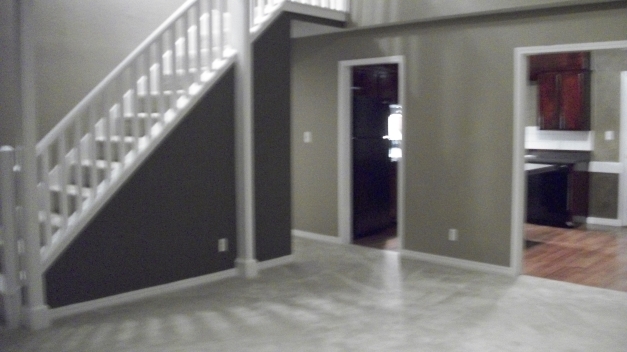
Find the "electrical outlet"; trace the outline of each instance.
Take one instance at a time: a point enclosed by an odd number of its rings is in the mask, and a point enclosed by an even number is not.
[[[611,141],[615,139],[615,136],[614,131],[610,130],[606,131],[605,130],[604,136],[606,141]]]
[[[456,229],[449,229],[448,233],[448,237],[449,241],[457,241],[458,239],[458,230]]]
[[[312,143],[312,132],[308,131],[305,131],[303,135],[303,139],[304,143]]]
[[[226,238],[222,238],[218,240],[218,252],[224,252],[228,250],[228,241]]]

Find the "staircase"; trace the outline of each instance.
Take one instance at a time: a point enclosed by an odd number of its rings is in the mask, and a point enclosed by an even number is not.
[[[233,51],[229,43],[230,18],[225,1],[189,1],[137,49],[102,82],[47,135],[37,144],[39,212],[41,251],[43,267],[47,268],[126,179],[176,125],[194,103],[220,76],[233,62]]]
[[[46,270],[133,173],[195,104],[236,61],[231,36],[232,20],[228,6],[233,0],[189,0],[120,64],[36,145],[39,237],[42,271]],[[251,0],[250,9],[251,38],[262,31],[265,24],[288,6],[302,7],[307,15],[308,8],[321,7],[334,12],[347,10],[346,0]],[[18,281],[18,239],[2,236],[0,240],[0,293],[8,298],[7,278]],[[7,325],[15,326],[15,312],[17,303],[4,300],[4,314]],[[14,205],[3,205],[4,218],[15,218]],[[20,282],[12,286],[26,285]]]

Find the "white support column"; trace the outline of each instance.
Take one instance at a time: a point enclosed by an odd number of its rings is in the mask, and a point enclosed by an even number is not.
[[[37,129],[35,90],[36,86],[35,81],[35,59],[34,0],[18,0],[20,9],[21,29],[20,43],[21,47],[21,93],[22,115],[22,154],[20,178],[22,178],[20,194],[21,196],[20,203],[23,208],[21,234],[25,241],[25,266],[27,279],[26,288],[26,300],[23,312],[26,326],[32,329],[41,329],[50,326],[49,311],[44,299],[43,274],[40,253],[40,245],[37,202],[37,159],[36,155]]]
[[[235,153],[236,159],[237,227],[237,253],[236,266],[241,275],[248,278],[257,277],[258,269],[255,251],[254,164],[253,123],[253,86],[252,47],[250,40],[250,0],[230,0],[228,4],[231,15],[231,29],[233,45],[237,53],[237,62],[235,66],[235,121],[236,147]]]
[[[3,301],[5,316],[5,323],[9,329],[14,329],[18,327],[20,323],[21,305],[21,286],[19,282],[19,258],[16,234],[15,213],[15,187],[16,183],[14,178],[15,152],[13,148],[8,146],[2,146],[0,149],[0,197],[1,219],[4,243],[0,250],[3,254],[0,259],[0,264],[4,273],[4,285],[5,290]]]

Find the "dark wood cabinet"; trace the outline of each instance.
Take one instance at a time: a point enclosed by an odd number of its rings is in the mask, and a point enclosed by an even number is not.
[[[545,54],[529,56],[529,77],[530,81],[536,81],[539,74],[547,72],[566,71],[590,70],[590,52],[571,52],[569,53]]]
[[[549,130],[590,130],[590,71],[586,70],[579,70],[577,71],[566,71],[546,72],[538,74],[537,78],[538,84],[538,125],[540,129]]]

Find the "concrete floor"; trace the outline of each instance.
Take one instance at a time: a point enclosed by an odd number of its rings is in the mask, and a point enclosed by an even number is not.
[[[527,276],[517,278],[467,271],[399,258],[396,252],[295,239],[294,250],[296,261],[292,264],[265,270],[254,280],[231,278],[205,286],[165,295],[127,305],[104,309],[55,321],[51,328],[36,333],[23,330],[0,331],[0,351],[362,351],[626,351],[627,344],[627,293],[583,286]]]

